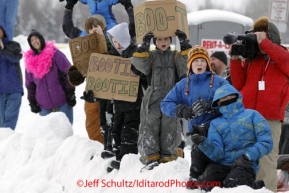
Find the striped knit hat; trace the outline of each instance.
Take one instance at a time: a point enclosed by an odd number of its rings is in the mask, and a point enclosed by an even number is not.
[[[190,77],[191,73],[193,73],[191,66],[193,61],[198,58],[203,58],[205,59],[207,63],[207,67],[206,71],[211,71],[212,73],[210,84],[210,87],[212,87],[213,77],[214,74],[211,68],[210,62],[209,55],[206,49],[203,47],[199,45],[197,45],[195,46],[189,50],[188,55],[187,65],[188,67],[188,77],[187,81],[185,94],[188,95],[189,93],[188,89],[189,87]]]

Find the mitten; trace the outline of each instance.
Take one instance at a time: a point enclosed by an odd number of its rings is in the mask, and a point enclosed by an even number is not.
[[[202,136],[207,137],[209,126],[210,128],[210,123],[204,123],[206,124],[202,124],[198,126],[194,124],[192,125],[193,129],[194,132],[195,130],[195,133],[200,134]]]
[[[205,139],[205,137],[200,135],[201,134],[193,134],[191,137],[192,142],[196,144],[197,145],[201,144]]]
[[[236,161],[232,164],[232,168],[241,167],[247,169],[251,169],[252,167],[252,162],[250,161],[249,160],[247,156],[243,155],[241,156],[235,160]]]
[[[36,101],[35,100],[31,100],[30,99],[29,104],[31,108],[31,112],[35,113],[39,113],[41,110]]]
[[[73,86],[77,86],[83,83],[85,78],[82,75],[78,70],[76,66],[70,66],[67,73],[69,83]]]
[[[194,103],[192,105],[192,110],[195,115],[195,116],[199,116],[204,113],[206,112],[210,112],[212,109],[211,110],[211,105],[212,101],[208,101],[201,99],[199,100],[198,100]]]
[[[76,104],[76,97],[74,91],[67,91],[66,94],[67,104],[68,102],[69,107],[71,107],[71,108],[75,106]]]
[[[191,48],[193,47],[189,44],[189,39],[188,41],[186,33],[180,30],[176,30],[175,34],[177,35],[179,40],[180,44],[181,51]]]
[[[97,100],[98,99],[94,98],[94,95],[92,90],[88,90],[87,94],[84,90],[83,94],[84,95],[80,98],[83,99],[87,102],[92,103],[96,102]]]
[[[67,3],[65,7],[67,10],[72,10],[74,6],[78,1],[79,0],[67,0]]]
[[[187,120],[195,118],[194,117],[194,113],[192,112],[192,108],[190,108],[182,104],[179,104],[176,109],[175,112],[175,116],[178,118],[183,118]]]
[[[153,32],[148,32],[148,33],[144,35],[143,40],[143,41],[142,45],[138,48],[137,52],[147,52],[149,51],[151,38],[152,38],[154,37]]]
[[[125,8],[127,11],[129,8],[133,8],[133,6],[131,2],[131,0],[119,0],[119,1]]]

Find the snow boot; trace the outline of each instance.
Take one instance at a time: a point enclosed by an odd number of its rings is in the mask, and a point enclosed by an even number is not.
[[[141,169],[141,173],[143,169],[149,170],[153,170],[155,168],[153,167],[159,166],[159,163],[157,161],[153,161],[149,163]]]
[[[255,189],[260,189],[266,186],[265,185],[265,184],[263,180],[255,180],[253,183],[252,188]]]
[[[115,168],[113,168],[110,166],[107,167],[107,172],[109,173]]]
[[[115,169],[119,170],[120,166],[120,161],[116,160],[113,160],[111,163],[111,167]]]
[[[101,154],[101,156],[103,159],[107,159],[115,156],[115,152],[111,151],[103,151]]]
[[[188,182],[187,180],[186,189],[198,189],[199,188],[197,179],[192,177],[193,176],[190,176]]]

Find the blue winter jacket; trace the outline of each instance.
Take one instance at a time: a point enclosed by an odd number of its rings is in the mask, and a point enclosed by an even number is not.
[[[106,26],[106,30],[108,30],[110,29],[117,24],[117,22],[113,13],[112,12],[112,6],[120,2],[118,1],[120,0],[79,0],[81,3],[86,4],[89,6],[90,13],[91,15],[98,14],[102,15],[105,19],[107,24]]]
[[[213,82],[213,86],[209,88],[212,72],[207,71],[201,74],[191,74],[190,77],[189,91],[189,95],[185,95],[187,80],[189,78],[184,78],[180,81],[174,87],[161,102],[161,111],[165,114],[170,117],[174,117],[176,108],[178,104],[184,104],[189,107],[195,102],[200,99],[208,101],[212,100],[215,92],[218,88],[225,84],[229,84],[228,81],[221,77],[214,74]],[[220,115],[217,114],[203,113],[203,114],[193,119],[188,121],[188,130],[193,131],[192,124],[201,125],[202,123],[206,123]]]
[[[273,147],[272,135],[271,132],[270,127],[265,119],[261,114],[254,110],[248,109],[244,109],[244,106],[242,102],[242,95],[231,85],[225,85],[216,90],[213,100],[212,106],[218,108],[222,115],[211,122],[207,138],[202,143],[198,145],[199,149],[203,151],[210,159],[222,165],[231,166],[236,159],[242,155],[246,155],[253,164],[255,172],[257,173],[259,169],[258,164],[261,157],[270,153]],[[238,99],[237,101],[226,106],[217,107],[216,103],[219,99],[232,94],[238,94]]]
[[[7,36],[7,33],[4,25],[2,21],[0,21],[0,26],[3,30],[4,34],[6,34],[6,35],[2,41],[4,45],[4,49],[0,51],[0,93],[4,94],[15,93],[23,93],[23,88],[22,83],[23,85],[22,75],[20,65],[20,60],[22,57],[20,44],[14,41],[10,41]]]

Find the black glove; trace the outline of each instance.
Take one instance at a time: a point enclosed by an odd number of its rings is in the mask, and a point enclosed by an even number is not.
[[[67,91],[66,94],[67,104],[68,102],[69,107],[71,107],[71,108],[75,106],[76,104],[76,97],[74,91]]]
[[[193,129],[194,132],[195,130],[195,133],[200,134],[202,136],[207,137],[209,126],[210,128],[210,123],[205,123],[207,124],[202,124],[198,126],[194,124],[192,125]]]
[[[31,112],[35,113],[39,113],[41,110],[36,101],[35,100],[31,100],[30,99],[29,104],[31,108]]]
[[[186,105],[180,104],[179,104],[176,109],[175,112],[176,117],[179,118],[183,118],[187,120],[192,119],[194,118],[195,114],[193,112],[191,107],[187,107]]]
[[[129,8],[133,8],[133,6],[131,2],[131,0],[119,0],[119,1],[125,8],[127,11]]]
[[[78,1],[79,0],[67,0],[67,5],[66,3],[65,7],[67,10],[72,10],[74,6]]]
[[[252,162],[250,161],[249,160],[247,156],[243,155],[241,156],[235,160],[236,161],[232,164],[232,168],[240,167],[246,169],[251,169],[252,167]]]
[[[192,106],[193,114],[194,112],[195,116],[199,116],[204,113],[206,112],[210,112],[212,109],[211,110],[211,105],[212,101],[208,101],[201,99],[199,100],[197,100],[194,104],[193,102]]]
[[[148,32],[148,33],[144,35],[143,40],[143,41],[142,45],[138,48],[137,52],[147,52],[149,51],[151,38],[152,38],[154,37],[153,32]]]
[[[191,136],[191,138],[192,142],[196,144],[197,145],[198,145],[204,141],[205,139],[205,137],[200,135],[201,134],[196,134],[198,133],[194,134]]]
[[[93,103],[97,101],[97,98],[95,98],[92,90],[88,90],[87,94],[84,90],[83,95],[81,98],[82,100],[83,98],[86,102]]]
[[[175,34],[177,35],[180,43],[181,51],[191,48],[193,47],[189,44],[189,39],[188,41],[186,33],[180,30],[176,30]]]
[[[78,70],[76,66],[70,66],[68,70],[67,75],[69,83],[73,86],[77,86],[83,83],[85,78],[82,75]]]

